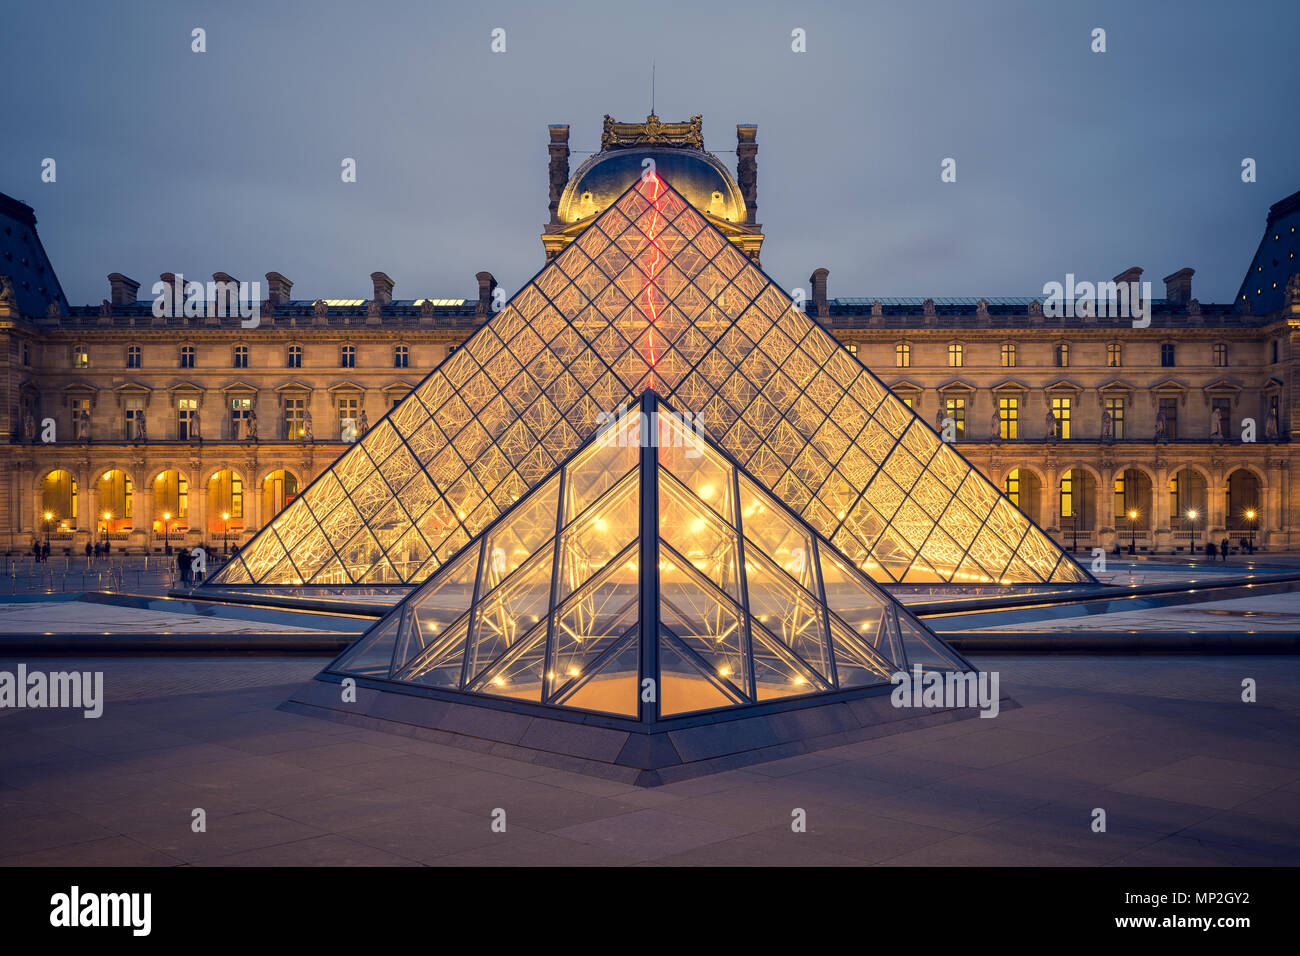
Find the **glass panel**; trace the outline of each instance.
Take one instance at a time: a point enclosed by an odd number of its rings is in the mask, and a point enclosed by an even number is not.
[[[659,484],[659,525],[660,537],[734,599],[739,600],[738,567],[738,552],[735,533],[721,523],[713,513],[669,476],[661,473]]]
[[[634,717],[639,715],[639,685],[640,643],[634,632],[582,684],[561,702],[564,706]]]
[[[468,626],[468,617],[462,619],[435,639],[426,641],[423,651],[403,670],[394,672],[397,679],[416,683],[426,686],[447,689],[459,689],[462,676]],[[413,631],[419,627],[419,621],[409,620],[405,626]]]
[[[870,643],[859,639],[837,620],[831,620],[831,631],[834,650],[838,685],[840,689],[863,686],[869,686],[890,682],[892,675],[899,670],[875,651]]]
[[[728,695],[706,676],[701,668],[685,651],[681,649],[665,631],[660,636],[659,657],[660,669],[659,692],[659,715],[663,717],[730,706],[740,702]]]
[[[557,613],[551,664],[548,671],[548,687],[561,691],[582,675],[593,661],[608,649],[638,618],[640,580],[636,548],[628,548],[602,575],[569,600]]]
[[[640,523],[639,476],[633,472],[595,508],[590,510],[564,532],[561,544],[561,565],[556,600],[562,600],[600,570],[626,546],[638,537]]]
[[[468,610],[473,596],[481,549],[475,547],[469,549],[452,564],[444,568],[424,586],[409,597],[407,603],[410,613],[410,625],[403,634],[394,663],[394,670],[400,669],[413,657],[431,644],[441,640],[451,624]]]
[[[830,674],[829,655],[822,615],[815,599],[769,563],[765,557],[746,551],[746,578],[750,615],[824,677]]]
[[[540,702],[542,698],[542,678],[545,667],[547,627],[543,622],[520,641],[486,672],[469,689],[482,693]]]
[[[541,621],[548,612],[553,553],[552,548],[548,547],[485,599],[481,598],[474,615],[472,642],[467,673],[469,678],[475,678],[495,660],[516,646],[523,635]]]
[[[699,655],[718,677],[730,683],[738,694],[748,694],[749,674],[741,617],[738,609],[698,577],[686,569],[671,550],[660,547],[660,612],[662,623],[671,629],[675,636]]]
[[[821,573],[828,608],[841,619],[850,631],[868,641],[874,641],[879,631],[886,599],[856,571],[823,544],[819,544],[818,551],[821,564]]]
[[[629,414],[625,414],[607,427],[584,452],[569,465],[566,474],[566,501],[564,521],[569,522],[632,468],[639,461],[640,437],[640,413],[634,410]]]
[[[389,676],[398,630],[400,614],[394,614],[387,621],[381,622],[365,635],[333,665],[327,669],[361,676],[384,678]]]
[[[741,526],[747,539],[755,544],[806,589],[815,593],[816,585],[813,577],[812,556],[812,540],[804,528],[779,505],[742,476],[739,483],[740,489]]]
[[[659,412],[658,417],[658,462],[728,522],[735,521],[732,500],[731,469],[723,458],[710,448],[704,439],[675,415],[667,412]]]
[[[759,623],[751,619],[751,632],[756,699],[760,701],[803,694],[828,689],[829,685],[794,658],[788,649]]]
[[[493,529],[487,538],[484,591],[490,590],[528,559],[536,549],[555,536],[559,487],[559,476],[557,475],[528,497]]]
[[[953,653],[945,649],[940,642],[931,635],[906,611],[898,611],[897,621],[904,651],[908,665],[921,664],[924,669],[942,669],[964,671],[972,669]]]

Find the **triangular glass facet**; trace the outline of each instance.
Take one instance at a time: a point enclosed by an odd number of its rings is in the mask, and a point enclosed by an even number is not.
[[[632,458],[609,455],[596,436],[483,530],[458,556],[411,593],[329,669],[336,673],[385,679],[426,688],[646,720],[888,684],[891,675],[912,663],[966,671],[970,666],[777,498],[761,490],[705,435],[698,450],[707,466],[682,469],[679,444],[639,446]],[[613,423],[612,433],[632,429],[626,420],[649,414],[669,423],[660,435],[688,426],[652,394]],[[623,476],[598,477],[597,460]],[[704,485],[713,485],[716,496],[701,495]]]
[[[683,433],[710,435],[769,492],[810,523],[861,569],[881,581],[960,582],[970,553],[996,582],[1078,584],[1092,579],[937,435],[662,179],[652,176],[631,186],[485,324],[315,481],[209,581],[215,585],[421,582],[643,392],[652,388],[691,418]],[[578,510],[621,476],[619,467],[643,442],[615,442],[590,454],[603,463],[577,473],[566,496]],[[695,461],[688,437],[665,462],[684,484],[728,520],[726,489],[708,501],[709,460]],[[300,555],[296,544],[323,530],[329,547]],[[921,544],[937,521],[946,533],[930,552]],[[406,535],[414,523],[431,555]],[[292,551],[296,577],[280,563]]]

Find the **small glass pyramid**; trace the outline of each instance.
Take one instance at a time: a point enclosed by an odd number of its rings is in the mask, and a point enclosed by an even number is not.
[[[696,427],[696,420],[668,409],[652,391],[638,405],[607,421],[601,431],[325,669],[330,673],[524,701],[647,720],[882,684],[914,662],[931,669],[970,671],[972,666],[851,564],[791,510],[764,489]],[[658,693],[643,693],[649,677]]]
[[[759,488],[779,498],[870,578],[887,583],[1080,583],[1091,577],[817,323],[805,316],[779,288],[666,182],[654,175],[635,183],[487,322],[252,539],[209,583],[220,586],[377,585],[423,582],[594,434],[601,417],[652,388],[694,416],[751,475]]]

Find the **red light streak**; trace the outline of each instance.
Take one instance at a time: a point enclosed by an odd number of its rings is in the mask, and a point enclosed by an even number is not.
[[[653,213],[648,235],[650,243],[648,252],[652,250],[655,258],[648,263],[646,270],[648,277],[645,288],[646,308],[650,317],[650,328],[647,338],[647,363],[650,367],[649,387],[653,389],[655,385],[654,372],[657,360],[655,354],[653,335],[653,328],[658,316],[658,312],[652,293],[654,279],[663,259],[662,250],[659,246],[656,233],[658,228],[660,181],[654,173],[649,178],[653,185],[652,203]]]

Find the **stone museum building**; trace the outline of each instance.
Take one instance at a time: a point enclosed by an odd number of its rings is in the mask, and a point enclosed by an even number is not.
[[[55,552],[105,540],[126,551],[162,550],[166,544],[244,544],[501,308],[493,274],[481,271],[459,296],[395,298],[396,280],[373,271],[368,298],[328,299],[295,296],[291,279],[273,270],[261,278],[260,320],[250,329],[234,308],[224,314],[156,315],[151,287],[160,280],[185,300],[188,282],[208,283],[208,276],[133,278],[112,272],[101,304],[71,305],[42,244],[32,207],[0,193],[0,322],[8,428],[0,460],[0,546],[17,553],[46,538]],[[1299,191],[1270,207],[1264,230],[1233,302],[1203,304],[1194,296],[1192,267],[1174,268],[1155,286],[1143,320],[1102,308],[1061,318],[1041,294],[1022,297],[894,298],[848,287],[849,296],[832,297],[828,270],[813,268],[801,300],[805,314],[841,342],[1044,531],[1064,548],[1185,549],[1225,537],[1289,549],[1300,509],[1292,435],[1300,423],[1295,380],[1300,341],[1300,264],[1296,263]],[[606,120],[600,150],[570,171],[569,126],[549,127],[549,209],[538,267],[555,260],[644,173],[643,160],[745,258],[760,266],[763,229],[758,220],[757,126],[737,126],[735,172],[704,148],[702,118],[667,124],[653,114],[640,124]],[[1116,285],[1142,281],[1143,268],[1116,263]],[[245,280],[216,271],[214,285]],[[1026,275],[1028,292],[1042,281]]]

